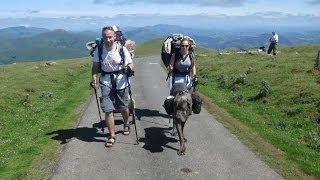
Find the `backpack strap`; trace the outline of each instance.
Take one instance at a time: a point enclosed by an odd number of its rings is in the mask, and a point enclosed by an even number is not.
[[[118,46],[119,47],[121,48],[118,48],[120,56],[121,56],[121,60],[120,65],[123,65],[125,60],[125,55],[123,47],[125,47],[120,43],[122,42],[117,42]]]
[[[194,52],[192,50],[188,50],[190,51],[188,52],[191,63],[191,66],[189,68],[189,73],[190,73],[192,66],[194,62],[193,63],[194,57]]]
[[[103,40],[98,46],[98,52],[99,62],[101,63],[102,62],[102,58],[103,44]]]

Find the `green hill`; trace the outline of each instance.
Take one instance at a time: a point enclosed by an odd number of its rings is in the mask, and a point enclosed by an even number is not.
[[[72,58],[76,58],[83,57],[88,55],[88,51],[85,47],[85,43],[96,38],[90,35],[79,33],[74,33],[63,30],[55,30],[38,34],[31,37],[12,38],[6,37],[0,37],[1,42],[4,42],[0,46],[0,64],[6,64],[18,62],[29,62],[33,61],[54,60]]]
[[[163,39],[155,39],[153,40],[152,40],[140,43],[136,45],[135,50],[135,57],[143,57],[156,55],[160,55],[161,51],[161,47],[163,42]]]
[[[200,83],[199,87],[199,91],[220,107],[224,109],[232,115],[236,120],[228,119],[223,112],[219,112],[219,108],[215,108],[215,114],[219,114],[222,117],[221,122],[241,138],[248,145],[253,149],[257,150],[261,157],[266,160],[271,167],[288,179],[306,179],[299,176],[300,169],[306,174],[320,178],[320,162],[316,159],[320,159],[320,73],[319,69],[314,69],[318,55],[318,65],[320,62],[318,53],[320,50],[320,45],[306,45],[304,46],[296,46],[281,48],[279,54],[275,57],[268,55],[255,52],[244,54],[199,50],[198,53],[197,70]],[[274,148],[268,149],[267,143],[273,144]],[[267,141],[259,141],[260,136]],[[258,136],[254,135],[258,132]]]
[[[287,179],[295,179],[320,178],[320,141],[320,74],[318,70],[314,69],[320,45],[305,45],[280,48],[280,52],[276,57],[257,53],[238,54],[232,51],[222,52],[201,48],[196,48],[197,58],[197,70],[200,83],[198,89],[205,99],[207,109],[215,115],[220,122],[232,132],[270,166]],[[91,62],[89,58],[61,60],[55,63],[37,62],[0,65],[0,153],[0,177],[4,179],[43,179],[46,175],[49,164],[59,156],[59,141],[52,141],[54,131],[58,129],[70,129],[71,133],[79,116],[75,110],[90,94],[88,83],[90,79]],[[158,39],[136,45],[135,57],[141,57],[160,54],[162,40]]]
[[[246,144],[252,149],[274,169],[287,179],[303,179],[313,177],[320,178],[320,162],[316,160],[320,158],[320,80],[319,57],[320,45],[303,45],[280,48],[277,56],[268,55],[254,49],[245,53],[237,53],[237,49],[230,48],[223,51],[210,50],[200,47],[196,48],[197,60],[197,73],[199,81],[198,91],[205,96],[207,107],[219,120],[223,124],[239,137]],[[137,46],[137,56],[160,55],[161,40],[157,39]]]

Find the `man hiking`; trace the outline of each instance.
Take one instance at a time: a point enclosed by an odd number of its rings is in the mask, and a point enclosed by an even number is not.
[[[272,51],[273,51],[273,55],[276,55],[278,40],[278,34],[274,32],[272,32],[272,35],[269,40],[270,42],[270,43],[267,53],[270,54],[271,52]]]
[[[92,75],[92,80],[91,85],[95,88],[97,88],[97,74],[101,72],[99,83],[101,88],[101,92],[100,103],[102,111],[105,112],[106,123],[108,128],[109,133],[109,137],[105,144],[106,147],[112,147],[116,140],[115,131],[115,127],[113,111],[119,109],[123,118],[124,124],[123,135],[129,135],[130,131],[129,113],[128,104],[128,80],[127,73],[132,71],[133,66],[132,59],[129,52],[127,48],[116,42],[116,35],[115,31],[113,27],[104,27],[102,30],[102,35],[103,41],[99,47],[95,49],[93,58]]]

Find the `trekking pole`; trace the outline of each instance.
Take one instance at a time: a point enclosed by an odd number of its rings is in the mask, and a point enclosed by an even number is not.
[[[131,85],[129,79],[129,75],[130,77],[134,75],[134,71],[132,71],[129,67],[128,70],[129,71],[131,72],[127,72],[127,77],[128,87],[130,99],[130,105],[133,109],[132,110],[132,123],[133,123],[135,128],[136,140],[137,144],[139,144],[139,140],[138,137],[136,124],[135,120],[135,116],[134,105],[132,95],[131,89]]]
[[[171,71],[169,71],[167,76],[166,81],[168,80],[171,74]]]
[[[101,131],[104,132],[104,128],[101,116],[100,108],[99,104],[99,100],[98,99],[96,87],[94,86],[92,82],[91,81],[90,86],[94,89],[96,100],[96,101],[98,109],[100,119],[100,123]]]

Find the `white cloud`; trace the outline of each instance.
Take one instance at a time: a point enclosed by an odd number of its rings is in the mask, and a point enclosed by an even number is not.
[[[105,3],[113,5],[118,5],[137,4],[182,4],[186,5],[190,4],[200,6],[212,6],[229,7],[233,7],[242,6],[245,1],[246,0],[184,0],[183,2],[180,0],[137,0],[133,1],[127,0],[94,0],[93,3],[96,4],[101,4]]]

